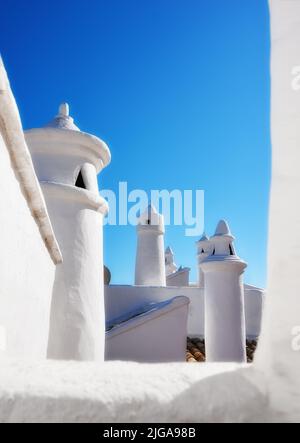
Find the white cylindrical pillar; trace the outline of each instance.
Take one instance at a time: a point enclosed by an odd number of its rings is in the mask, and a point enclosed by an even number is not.
[[[105,143],[93,136],[82,132],[74,125],[73,120],[68,114],[68,106],[62,104],[58,116],[44,128],[27,131],[26,138],[44,194],[51,221],[63,255],[63,263],[57,267],[53,290],[48,347],[48,359],[104,361],[105,330],[103,266],[103,217],[107,210],[107,204],[99,194],[97,185],[97,174],[110,162],[110,153]]]
[[[138,222],[137,229],[137,248],[135,274],[135,284],[145,286],[166,286],[165,256],[164,253],[164,223],[163,216],[157,213],[156,209],[151,204],[141,216]]]
[[[205,276],[205,285],[204,289],[205,297],[205,336],[206,358],[207,362],[246,362],[246,343],[245,320],[244,295],[243,280],[242,275],[247,264],[241,260],[235,253],[232,243],[233,238],[225,221],[221,221],[218,226],[214,237],[210,238],[214,248],[211,255],[202,262],[201,268]]]

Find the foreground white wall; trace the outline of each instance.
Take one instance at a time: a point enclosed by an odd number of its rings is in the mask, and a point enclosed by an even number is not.
[[[42,193],[34,170],[29,152],[25,142],[18,109],[13,96],[3,64],[0,58],[0,187],[1,191],[0,202],[0,242],[2,250],[2,257],[0,269],[0,355],[5,354],[15,358],[45,358],[46,354],[49,325],[50,307],[55,270],[55,265],[62,259],[47,212]]]
[[[258,338],[261,331],[262,319],[264,308],[265,300],[266,296],[264,290],[255,287],[250,285],[245,284],[244,287],[245,318],[246,320],[246,334],[248,338]]]
[[[290,420],[300,420],[300,381],[299,377],[300,363],[300,277],[299,269],[300,263],[300,206],[299,202],[300,188],[300,127],[299,123],[300,109],[300,2],[296,0],[270,0],[271,17],[272,55],[271,59],[272,151],[272,183],[269,222],[268,275],[268,285],[262,335],[255,366],[265,372],[269,383],[270,402]],[[284,248],[278,247],[278,241],[284,237]]]
[[[107,362],[102,365],[86,363],[48,361],[40,364],[25,364],[9,362],[0,362],[0,422],[67,423],[170,423],[245,422],[261,422],[272,419],[271,409],[262,386],[257,386],[257,375],[252,367],[242,368],[236,364],[184,364],[180,363],[154,364],[143,364],[128,362]]]
[[[0,187],[1,191],[0,206],[1,227],[0,232],[0,242],[2,250],[2,257],[0,269],[0,329],[4,328],[6,336],[6,353],[11,356],[22,358],[45,358],[47,346],[49,327],[50,307],[55,271],[55,266],[48,252],[22,192],[11,165],[6,145],[0,134]]]

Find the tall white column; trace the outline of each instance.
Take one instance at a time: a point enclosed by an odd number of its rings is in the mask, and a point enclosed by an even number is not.
[[[209,362],[246,362],[246,342],[245,325],[244,292],[242,275],[246,267],[246,263],[236,256],[232,243],[233,238],[226,222],[221,221],[218,225],[215,235],[210,240],[213,245],[212,253],[202,262],[201,267],[205,277],[205,285],[204,289],[205,297],[205,332],[206,360]]]
[[[135,273],[135,284],[145,286],[166,286],[165,256],[164,251],[164,231],[165,233],[163,216],[157,212],[151,204],[141,216],[138,222],[137,229],[137,247]]]
[[[26,137],[45,198],[51,221],[63,255],[63,263],[57,267],[53,290],[48,347],[48,358],[55,359],[104,361],[105,330],[103,266],[103,242],[102,237],[103,217],[107,210],[107,204],[99,194],[97,184],[97,174],[110,162],[110,153],[105,143],[93,136],[82,132],[75,126],[69,114],[67,105],[61,105],[59,115],[44,128],[27,131]],[[81,178],[80,187],[75,185],[79,174]]]

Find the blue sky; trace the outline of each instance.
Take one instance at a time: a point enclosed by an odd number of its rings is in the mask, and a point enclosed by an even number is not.
[[[235,236],[237,253],[249,263],[245,281],[261,286],[265,286],[268,197],[270,173],[269,96],[269,20],[266,0],[92,0],[86,2],[73,0],[29,1],[10,0],[1,3],[0,48],[18,103],[25,128],[40,126],[53,117],[60,102],[68,101],[75,121],[82,130],[98,135],[110,145],[113,163],[99,176],[99,187],[117,190],[119,181],[128,181],[128,189],[205,189],[205,230],[212,235],[219,218],[227,219]],[[132,283],[134,276],[136,234],[133,226],[106,226],[105,231],[105,262],[111,269],[113,283]],[[174,249],[177,264],[192,267],[192,280],[196,278],[195,237],[184,237],[185,227],[172,226],[167,229],[165,242]]]

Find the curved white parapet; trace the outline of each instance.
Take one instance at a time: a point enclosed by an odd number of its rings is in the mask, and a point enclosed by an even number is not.
[[[29,364],[9,362],[1,362],[0,371],[0,423],[19,422],[106,423],[196,423],[219,422],[227,423],[264,422],[278,417],[268,402],[267,393],[263,387],[266,383],[265,379],[251,367],[247,368],[237,364],[189,364],[185,363],[143,364],[128,362],[107,362],[103,364],[49,361],[44,363]]]
[[[300,2],[296,0],[270,0],[271,24],[271,125],[272,147],[272,180],[269,219],[268,258],[268,284],[265,310],[261,337],[255,360],[256,367],[265,372],[269,384],[270,402],[286,415],[288,420],[300,422],[300,382],[299,378],[300,364],[300,255],[300,207],[299,203],[300,187],[300,37]],[[284,235],[284,246],[280,247],[279,242]]]

